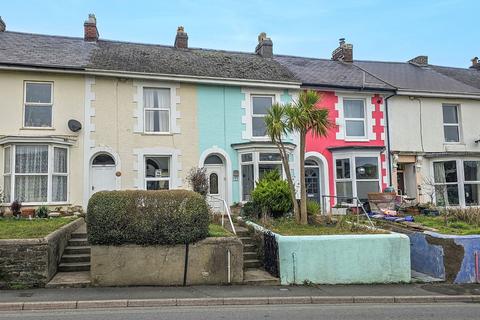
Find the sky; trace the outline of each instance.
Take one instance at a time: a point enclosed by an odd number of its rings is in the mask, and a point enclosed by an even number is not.
[[[368,0],[318,1],[296,0],[238,0],[234,1],[206,0],[151,1],[141,0],[61,0],[23,0],[13,1],[1,0],[0,5],[0,14],[7,25],[7,30],[13,31],[83,37],[83,24],[89,13],[95,13],[100,37],[106,39],[168,45],[173,45],[177,26],[183,25],[189,37],[189,46],[194,47],[253,52],[257,43],[257,37],[260,32],[266,32],[273,42],[275,54],[280,54],[330,59],[332,51],[338,46],[338,39],[343,37],[354,46],[354,60],[406,61],[418,55],[427,55],[431,64],[461,67],[468,67],[472,58],[480,55],[479,18],[479,1],[442,0],[392,1]]]

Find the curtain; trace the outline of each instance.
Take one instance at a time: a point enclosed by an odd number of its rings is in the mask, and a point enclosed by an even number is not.
[[[15,173],[48,173],[48,146],[44,145],[16,145],[15,168]]]
[[[17,175],[15,178],[15,196],[19,201],[26,202],[47,202],[48,176],[46,175],[21,176]]]
[[[145,132],[168,132],[169,130],[170,89],[156,89],[148,88],[144,90],[144,97],[145,119]]]
[[[54,173],[67,173],[67,149],[63,148],[54,148]]]
[[[434,179],[436,183],[445,183],[446,181],[445,169],[444,164],[443,162],[434,162],[433,167],[434,165]]]
[[[58,202],[67,201],[67,176],[53,176],[52,181],[52,201],[54,202]]]

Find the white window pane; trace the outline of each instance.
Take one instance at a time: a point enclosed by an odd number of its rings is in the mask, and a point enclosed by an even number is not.
[[[467,206],[479,206],[480,204],[480,185],[476,184],[466,184],[464,185],[465,197],[465,202]]]
[[[4,173],[10,173],[11,171],[11,148],[9,147],[4,149]]]
[[[153,111],[147,110],[145,113],[145,132],[169,132],[169,110],[157,110]]]
[[[52,179],[52,201],[57,202],[62,202],[67,201],[67,176],[53,176]]]
[[[349,179],[350,177],[350,160],[348,159],[340,159],[336,160],[336,175],[337,179]]]
[[[480,161],[464,161],[464,169],[465,181],[480,181]]]
[[[365,117],[364,110],[364,101],[362,100],[344,100],[344,118],[363,118]]]
[[[364,121],[360,120],[347,120],[345,121],[346,125],[346,135],[350,137],[361,137],[365,136],[364,125]]]
[[[259,158],[260,161],[281,161],[281,158],[280,153],[260,153]]]
[[[167,157],[148,157],[146,158],[145,167],[145,176],[149,178],[165,178],[170,176],[169,169],[169,160],[171,160]]]
[[[356,178],[359,179],[377,179],[378,177],[378,158],[374,157],[357,157],[355,158],[356,170]]]
[[[247,165],[243,165],[241,166],[242,176],[242,199],[245,201],[249,201],[251,196],[251,192],[254,188],[254,166],[253,164],[249,164]]]
[[[35,106],[25,105],[25,127],[52,127],[52,110],[51,106]]]
[[[348,181],[346,182],[336,182],[336,196],[339,197],[337,201],[340,202],[346,202],[350,199],[346,199],[351,198],[353,195],[352,186],[352,182]],[[343,197],[347,197],[345,198],[341,198]]]
[[[4,197],[3,202],[1,198],[0,201],[1,202],[10,203],[11,187],[11,176],[4,176],[4,186],[3,191],[4,193]]]
[[[439,206],[454,206],[459,205],[459,200],[458,185],[454,184],[456,185],[439,185],[435,186],[436,204]]]
[[[15,178],[15,200],[18,200],[22,202],[46,202],[47,200],[48,176],[18,176],[18,174]]]
[[[262,179],[265,174],[271,171],[273,171],[275,170],[279,172],[280,176],[282,176],[282,165],[280,164],[259,164],[258,168],[259,170],[259,179]]]
[[[165,180],[161,180],[163,181],[147,181],[146,189],[149,190],[168,190],[169,188],[169,181]]]
[[[435,183],[456,182],[457,182],[457,174],[456,161],[454,160],[452,161],[436,162],[435,161],[433,165],[434,169],[434,179]]]
[[[26,102],[29,103],[51,103],[51,84],[45,83],[26,83]]]
[[[170,89],[158,88],[144,88],[144,107],[147,108],[170,108]]]
[[[63,148],[54,148],[54,172],[57,173],[67,173],[67,149]]]
[[[42,145],[16,145],[15,166],[15,173],[48,173],[48,146]]]
[[[458,122],[458,117],[457,106],[455,105],[444,105],[443,108],[443,119],[444,123],[455,124],[459,123]]]
[[[271,97],[252,97],[253,114],[265,115],[268,111],[272,105],[273,98]]]
[[[458,126],[444,126],[444,132],[445,142],[459,142],[459,130]]]
[[[368,193],[379,192],[379,186],[378,181],[357,181],[357,196],[361,201],[365,201],[368,200]]]
[[[253,136],[256,137],[262,137],[266,135],[266,125],[263,117],[253,117],[252,120]]]

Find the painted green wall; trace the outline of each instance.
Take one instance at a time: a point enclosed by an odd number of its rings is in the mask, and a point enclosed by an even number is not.
[[[377,283],[411,282],[410,259],[410,241],[406,235],[398,234],[385,234],[383,235],[344,235],[322,236],[284,236],[276,235],[279,247],[280,272],[281,284],[301,284],[307,281],[319,284]]]

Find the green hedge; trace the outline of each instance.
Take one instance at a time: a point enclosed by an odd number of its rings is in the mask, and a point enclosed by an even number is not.
[[[209,215],[208,207],[203,197],[197,193],[185,190],[164,190],[162,191],[107,191],[95,193],[91,198],[88,205],[87,222],[88,238],[91,245],[118,245],[127,244],[150,245],[167,245],[191,243],[208,237]]]

